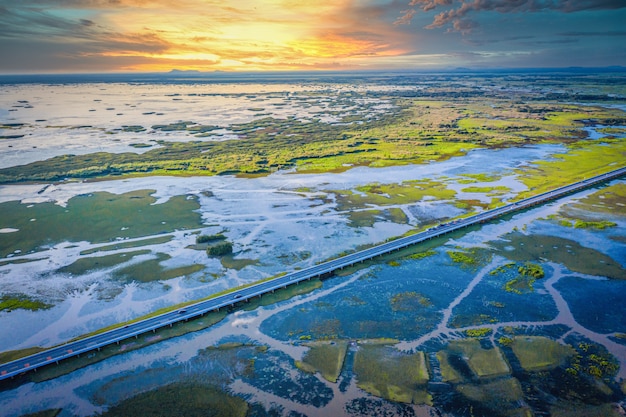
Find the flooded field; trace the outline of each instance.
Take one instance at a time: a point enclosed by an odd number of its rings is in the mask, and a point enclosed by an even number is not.
[[[626,181],[617,181],[360,265],[328,278],[278,292],[214,315],[183,323],[0,384],[0,406],[3,415],[137,415],[170,409],[191,416],[210,410],[222,416],[432,416],[623,415],[626,392],[626,312],[622,300],[626,292]],[[506,133],[481,103],[451,98],[448,111],[471,113],[442,130],[465,129],[483,137],[484,143],[457,142],[458,149],[444,157],[363,163],[347,158],[341,168],[316,159],[257,175],[200,175],[163,172],[59,181],[11,181],[0,186],[0,324],[0,357],[3,361],[98,330],[316,263],[462,216],[473,214],[623,164],[625,152],[620,121],[579,124],[579,118],[623,114],[622,108],[594,103],[573,108],[551,102],[543,122],[559,128],[558,140],[537,135],[532,141],[494,145]],[[424,90],[425,86],[336,86],[284,84],[219,86],[160,85],[133,85],[133,102],[122,93],[123,85],[2,86],[3,130],[1,168],[47,169],[70,153],[83,156],[141,154],[148,148],[170,149],[181,144],[258,140],[260,129],[278,129],[285,120],[333,126],[365,126],[383,137],[444,116],[444,101],[421,101],[418,109],[398,102],[396,96]],[[415,119],[388,124],[395,111],[413,111]],[[72,104],[62,108],[51,105],[58,98]],[[220,245],[231,250],[218,255]],[[496,110],[511,117],[513,110]]]

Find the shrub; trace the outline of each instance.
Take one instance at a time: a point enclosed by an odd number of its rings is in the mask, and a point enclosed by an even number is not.
[[[217,240],[224,240],[227,238],[221,233],[217,233],[219,234],[209,235],[201,235],[197,236],[196,241],[197,244],[206,243]]]
[[[220,256],[227,255],[232,253],[233,249],[232,243],[228,242],[222,242],[208,247],[207,250],[207,255],[210,256]]]

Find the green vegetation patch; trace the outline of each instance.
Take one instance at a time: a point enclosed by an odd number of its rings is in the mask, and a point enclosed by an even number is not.
[[[30,348],[0,352],[0,364],[4,364],[24,357],[38,353],[42,351],[46,350],[46,348],[38,347],[32,347]]]
[[[477,182],[492,182],[496,181],[500,179],[500,178],[501,177],[490,174],[484,173],[472,173],[468,174],[463,174],[460,176],[468,178],[471,181],[466,183]]]
[[[475,265],[478,261],[473,257],[464,252],[454,251],[447,251],[448,256],[450,257],[453,262],[458,263],[469,265]]]
[[[200,264],[196,264],[172,268],[166,268],[160,263],[171,258],[169,254],[157,253],[156,258],[137,263],[132,264],[116,270],[111,275],[116,279],[127,282],[135,281],[142,282],[150,282],[166,280],[181,276],[190,275],[204,269],[204,265]]]
[[[0,311],[5,311],[9,312],[18,309],[34,311],[48,309],[52,307],[52,305],[43,302],[29,297],[25,295],[21,294],[15,294],[11,295],[5,294],[0,297]]]
[[[490,335],[493,331],[489,328],[478,328],[474,329],[468,329],[463,332],[469,337],[478,338],[483,338]]]
[[[407,291],[409,292],[404,292],[393,295],[390,300],[391,306],[392,311],[414,311],[432,306],[433,305],[431,300],[422,294],[418,293],[414,291]]]
[[[623,414],[612,404],[592,405],[579,402],[563,402],[558,403],[550,408],[550,416],[555,417],[623,417]]]
[[[486,194],[489,196],[499,196],[507,193],[512,190],[508,187],[504,186],[486,187],[478,187],[474,186],[472,187],[468,187],[461,189],[462,192],[471,193],[481,193]]]
[[[432,256],[436,255],[438,253],[434,250],[429,250],[425,251],[412,254],[406,256],[406,259],[410,259],[417,260],[426,258]]]
[[[226,238],[226,236],[222,233],[217,233],[219,234],[207,235],[198,235],[196,238],[196,242],[197,244],[201,244],[218,241],[227,239]]]
[[[377,344],[359,344],[359,348],[355,356],[354,371],[358,379],[357,386],[373,395],[393,401],[418,404],[432,404],[432,398],[425,388],[430,377],[424,352],[418,352],[411,354],[403,353],[389,346]]]
[[[241,270],[248,266],[259,265],[259,259],[237,258],[234,257],[239,255],[227,254],[229,255],[224,255],[220,257],[220,262],[224,268],[228,269]]]
[[[136,251],[128,252],[95,257],[82,257],[78,259],[71,264],[60,268],[56,271],[59,273],[70,274],[78,276],[90,272],[90,271],[107,269],[130,261],[137,256],[150,254],[151,250],[140,250]]]
[[[191,383],[175,383],[151,391],[139,394],[112,407],[102,414],[102,417],[131,416],[156,416],[170,417],[174,411],[176,415],[190,417],[200,416],[225,417],[245,417],[249,407],[245,400],[239,397],[231,395],[221,389],[207,384]]]
[[[151,196],[152,190],[140,190],[118,195],[105,192],[100,192],[76,196],[70,199],[65,207],[50,203],[39,203],[28,206],[16,201],[0,203],[0,228],[19,228],[19,232],[0,234],[0,257],[19,250],[25,253],[42,249],[51,245],[67,241],[74,242],[85,241],[93,243],[101,243],[126,238],[134,238],[172,232],[176,230],[201,227],[201,216],[197,211],[200,207],[195,197],[176,196],[161,204],[154,204],[157,199]]]
[[[608,147],[605,143],[600,143],[596,141],[582,141],[573,146],[564,154],[554,155],[555,159],[544,161],[536,161],[531,165],[517,171],[519,179],[528,187],[528,191],[523,192],[518,195],[518,199],[526,198],[570,183],[604,173],[622,166],[623,162],[626,158],[626,141],[612,141]]]
[[[611,383],[618,371],[620,366],[616,358],[601,345],[593,343],[580,342],[575,348],[577,354],[573,356],[568,368],[566,370],[570,375],[577,376],[583,374],[596,378],[596,388],[608,395],[613,391],[601,381]]]
[[[231,242],[221,242],[213,244],[207,247],[206,252],[209,257],[219,257],[227,255],[232,254],[233,250],[233,246]]]
[[[536,234],[528,235],[518,232],[513,232],[503,237],[503,240],[491,242],[492,246],[500,251],[501,255],[516,261],[538,261],[545,259],[564,265],[571,271],[597,276],[603,276],[616,279],[626,279],[626,270],[617,262],[610,257],[596,250],[582,246],[574,241],[559,237]],[[510,246],[514,250],[508,250]]]
[[[447,251],[447,253],[450,258],[454,263],[458,263],[463,266],[470,267],[474,267],[482,263],[486,260],[490,258],[491,254],[490,253],[479,248],[473,248],[463,251]]]
[[[586,229],[590,228],[602,230],[611,227],[616,227],[617,223],[610,221],[589,221],[577,220],[574,224],[574,228],[581,228]]]
[[[155,245],[163,244],[169,242],[173,239],[173,235],[167,236],[161,236],[153,238],[139,240],[129,241],[124,241],[110,245],[97,247],[92,249],[85,250],[80,252],[80,255],[88,255],[99,252],[113,251],[116,250]]]
[[[519,294],[534,293],[534,284],[536,280],[544,277],[545,273],[543,269],[540,265],[528,262],[523,265],[518,267],[518,276],[506,282],[504,286],[505,291]]]
[[[572,204],[573,209],[580,209],[596,213],[604,213],[614,215],[619,215],[626,216],[626,183],[620,182],[597,191],[594,193]]]
[[[102,152],[85,155],[64,155],[24,165],[0,169],[0,183],[28,181],[61,181],[67,178],[88,178],[133,175],[216,175],[221,174],[266,175],[277,169],[294,167],[303,172],[333,172],[344,171],[354,166],[368,166],[375,167],[439,161],[465,154],[471,149],[513,146],[544,142],[577,143],[586,137],[583,120],[593,120],[611,127],[623,118],[622,110],[571,104],[546,105],[533,103],[513,106],[509,98],[492,97],[488,100],[502,105],[489,106],[484,99],[485,92],[479,93],[479,100],[467,99],[477,93],[467,90],[461,100],[456,86],[454,91],[441,91],[446,100],[433,104],[401,98],[388,98],[394,106],[392,111],[367,117],[353,115],[344,117],[344,121],[359,120],[361,124],[341,125],[312,120],[306,123],[293,118],[281,119],[266,117],[249,122],[231,125],[230,129],[239,137],[235,140],[213,141],[166,142],[162,140],[142,154],[130,152],[113,154]],[[211,135],[216,126],[203,126],[191,121],[180,121],[169,124],[155,125],[151,129],[166,132],[179,131],[198,137]],[[609,163],[610,159],[589,157],[587,166],[598,167],[598,161]],[[562,179],[574,178],[567,171]]]
[[[462,384],[456,386],[456,390],[468,399],[477,403],[497,414],[495,415],[528,415],[526,407],[519,407],[524,398],[521,385],[516,378],[506,378],[479,384]],[[519,414],[516,414],[516,410],[523,411]]]
[[[509,344],[524,370],[533,372],[549,370],[562,365],[571,357],[576,353],[571,346],[561,344],[545,337],[535,336],[515,336]]]
[[[426,197],[433,197],[438,200],[450,200],[454,198],[456,194],[455,190],[448,189],[446,184],[442,182],[430,180],[413,180],[400,183],[385,184],[375,183],[359,187],[354,191],[331,191],[336,195],[337,207],[338,211],[351,211],[359,209],[367,209],[373,206],[383,207],[392,205],[411,204],[419,201]]]
[[[348,345],[347,341],[337,341],[322,341],[309,343],[305,344],[310,348],[306,353],[301,362],[297,361],[296,366],[304,371],[312,373],[318,372],[328,381],[336,383],[341,371],[346,354]]]
[[[464,379],[460,373],[452,366],[450,359],[450,354],[445,350],[437,352],[436,356],[440,366],[440,371],[442,376],[443,382],[454,383],[460,382]]]
[[[510,374],[510,368],[500,349],[496,347],[488,349],[484,349],[481,345],[480,341],[476,339],[466,339],[462,340],[457,340],[450,342],[447,349],[449,353],[458,355],[465,360],[469,367],[477,377],[492,377]]]

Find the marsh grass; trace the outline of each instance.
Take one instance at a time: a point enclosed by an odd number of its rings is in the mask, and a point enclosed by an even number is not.
[[[596,250],[585,247],[574,241],[559,237],[538,234],[528,235],[518,232],[514,232],[504,236],[502,240],[491,242],[501,255],[515,261],[540,261],[546,259],[563,265],[572,271],[595,276],[603,276],[616,279],[626,279],[626,270],[614,259]],[[506,250],[505,247],[513,247],[515,250]]]
[[[468,399],[476,402],[480,404],[493,412],[497,412],[497,415],[518,415],[523,416],[528,415],[529,410],[524,407],[520,407],[520,403],[523,401],[524,397],[521,384],[516,378],[506,378],[478,384],[462,384],[456,386],[456,390]],[[517,414],[516,410],[522,412]]]
[[[20,249],[24,253],[35,251],[65,241],[74,242],[85,241],[93,243],[102,243],[125,238],[134,238],[167,233],[177,230],[201,227],[201,217],[197,211],[200,207],[196,199],[185,196],[176,196],[161,204],[154,204],[157,199],[151,196],[153,190],[139,190],[118,195],[105,192],[99,192],[73,197],[67,203],[67,208],[49,202],[34,204],[30,207],[17,201],[0,203],[0,226],[19,229],[19,231],[0,235],[0,257]]]
[[[22,294],[5,294],[0,297],[0,311],[5,311],[9,312],[18,309],[34,311],[48,309],[52,307],[52,305],[43,302],[32,298]]]
[[[576,352],[571,346],[561,344],[545,337],[535,336],[515,336],[509,345],[513,351],[523,369],[527,371],[534,372],[553,369],[566,363],[569,358],[573,356]]]
[[[169,242],[174,238],[171,234],[167,236],[161,236],[153,238],[144,239],[133,241],[125,241],[106,246],[102,246],[80,252],[80,255],[88,255],[99,252],[104,252],[124,249],[147,246],[163,244]]]
[[[391,347],[380,344],[373,344],[361,343],[355,356],[354,371],[357,377],[357,385],[362,389],[376,396],[393,401],[418,404],[432,404],[432,398],[426,390],[426,385],[429,379],[429,371],[424,352],[417,352],[412,354],[402,353]]]
[[[436,356],[439,363],[441,373],[443,382],[453,383],[457,383],[464,380],[463,376],[452,366],[450,358],[450,354],[445,350],[437,352]]]
[[[101,415],[102,417],[131,416],[158,416],[169,417],[173,414],[188,417],[210,416],[215,417],[245,417],[248,411],[248,404],[244,399],[231,395],[219,388],[208,384],[190,383],[174,383],[135,396],[123,401],[109,409]]]
[[[335,341],[324,341],[305,343],[310,348],[305,354],[301,362],[296,362],[296,366],[304,371],[312,373],[319,372],[323,378],[330,382],[336,383],[339,376],[343,365],[347,350],[348,342],[344,340],[339,340]]]
[[[484,349],[481,345],[480,341],[476,339],[466,339],[462,340],[455,340],[449,343],[447,352],[459,355],[466,361],[468,366],[473,372],[479,378],[500,376],[510,374],[510,368],[505,358],[499,348],[495,347],[488,349]]]
[[[395,111],[374,117],[346,116],[346,121],[358,121],[363,123],[346,125],[322,123],[317,118],[305,123],[292,118],[282,119],[266,117],[228,127],[239,136],[234,140],[176,142],[156,141],[158,145],[141,154],[129,153],[112,154],[101,152],[84,155],[64,155],[20,166],[0,169],[0,183],[27,181],[60,181],[70,178],[106,178],[123,176],[168,175],[184,176],[229,174],[266,175],[277,169],[295,167],[300,172],[341,172],[356,166],[381,167],[438,161],[465,154],[472,149],[526,145],[532,143],[573,143],[586,137],[583,120],[592,120],[609,125],[619,122],[620,111],[616,109],[556,103],[548,107],[542,104],[514,105],[509,98],[490,97],[497,106],[487,106],[481,93],[473,99],[458,98],[458,91],[454,89],[444,94],[445,100],[415,100],[400,98],[390,99]],[[164,125],[153,125],[153,131],[182,132],[197,137],[210,136],[216,126],[204,126],[191,121],[182,121]],[[596,158],[590,165],[598,166]]]

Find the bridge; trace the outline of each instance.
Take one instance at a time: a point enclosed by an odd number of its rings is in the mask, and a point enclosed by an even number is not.
[[[60,345],[23,358],[0,365],[0,380],[11,378],[26,372],[98,349],[108,345],[168,326],[181,321],[186,321],[237,303],[310,279],[330,274],[340,269],[386,254],[474,225],[482,223],[556,199],[622,176],[626,174],[626,166],[618,169],[574,183],[465,218],[441,224],[422,232],[390,241],[367,249],[356,252],[272,279],[267,281],[236,290],[228,294],[219,296],[187,306],[183,308],[143,320],[92,336]]]

